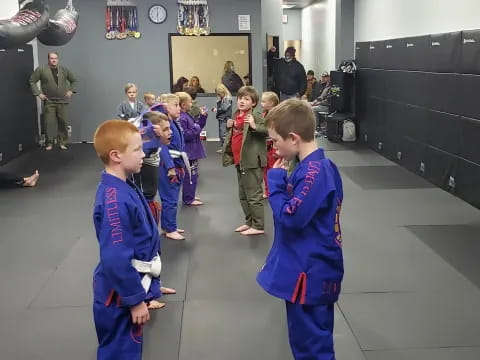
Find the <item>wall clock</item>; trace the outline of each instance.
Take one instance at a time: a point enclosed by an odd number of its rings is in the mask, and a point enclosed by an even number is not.
[[[148,14],[149,20],[156,24],[160,24],[164,22],[166,20],[167,16],[167,11],[165,7],[161,5],[152,5],[149,9]]]

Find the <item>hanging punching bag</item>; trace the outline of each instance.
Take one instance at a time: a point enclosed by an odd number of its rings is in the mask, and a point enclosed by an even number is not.
[[[78,23],[78,12],[74,8],[71,0],[69,0],[66,8],[59,10],[49,22],[47,27],[37,37],[39,41],[45,45],[54,46],[60,46],[69,42],[73,37],[76,31]]]
[[[0,20],[0,49],[5,49],[12,48],[23,45],[32,40],[47,26],[49,17],[48,7],[43,0],[33,0],[21,8],[12,18],[5,20]]]

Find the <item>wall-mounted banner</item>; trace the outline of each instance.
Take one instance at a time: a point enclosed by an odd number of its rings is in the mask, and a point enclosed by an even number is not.
[[[182,35],[210,35],[209,10],[207,0],[178,0],[178,22],[177,31]]]
[[[128,5],[120,6],[111,6],[107,5],[105,19],[106,27],[106,33],[105,35],[106,39],[111,40],[115,39],[122,40],[128,37],[132,37],[138,40],[141,36],[138,25],[138,14],[137,7]],[[129,1],[123,0],[107,0],[107,4],[109,4],[115,1],[123,3],[127,3]],[[131,1],[129,2],[134,3],[136,1]]]
[[[137,0],[107,0],[107,6],[137,6]]]

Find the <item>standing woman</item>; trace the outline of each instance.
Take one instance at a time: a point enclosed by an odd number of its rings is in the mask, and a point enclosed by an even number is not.
[[[222,81],[221,81],[227,88],[230,92],[231,93],[236,94],[241,87],[244,86],[243,82],[239,75],[235,72],[233,62],[229,60],[225,62],[224,69],[224,73],[222,77]]]
[[[213,111],[216,112],[216,118],[218,121],[219,138],[221,143],[221,148],[216,152],[221,154],[227,131],[227,120],[232,118],[232,98],[230,93],[226,86],[222,84],[218,84],[215,91],[219,98],[217,99],[216,108],[213,108]]]
[[[205,93],[205,91],[202,87],[198,76],[192,76],[192,78],[190,80],[188,87],[194,90],[196,94],[197,93]]]

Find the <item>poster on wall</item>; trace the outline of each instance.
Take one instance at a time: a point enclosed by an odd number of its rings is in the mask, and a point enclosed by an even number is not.
[[[117,39],[118,40],[122,40],[129,38],[139,39],[141,35],[138,24],[138,19],[137,0],[107,0],[106,12],[105,17],[106,31],[105,38],[109,40]]]
[[[239,31],[249,31],[251,30],[250,21],[250,15],[238,15],[238,25]]]
[[[178,0],[178,21],[177,30],[180,35],[194,35],[198,36],[203,35],[210,35],[209,9],[207,0]]]

